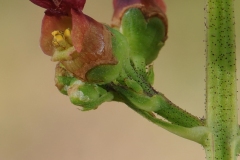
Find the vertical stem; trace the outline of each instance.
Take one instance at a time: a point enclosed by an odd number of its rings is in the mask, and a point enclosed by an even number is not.
[[[235,148],[235,144],[234,139],[237,135],[238,124],[237,123],[237,113],[236,68],[235,40],[234,15],[234,0],[207,0],[207,4],[206,8],[207,14],[206,24],[207,30],[207,65],[206,72],[207,76],[206,78],[207,82],[206,87],[207,92],[206,103],[207,125],[212,133],[209,137],[208,141],[208,145],[205,147],[207,155],[207,159],[216,160],[236,160]]]

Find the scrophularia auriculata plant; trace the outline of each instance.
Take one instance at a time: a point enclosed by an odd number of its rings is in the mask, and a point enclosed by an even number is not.
[[[164,45],[168,37],[168,22],[166,14],[166,6],[163,0],[113,0],[113,6],[114,10],[111,25],[103,24],[84,14],[83,10],[86,0],[29,0],[39,6],[46,9],[42,22],[40,45],[43,52],[51,57],[52,61],[58,62],[55,71],[55,83],[60,92],[68,96],[73,104],[81,106],[83,111],[95,109],[103,103],[107,101],[116,101],[124,103],[129,107],[152,122],[165,129],[177,135],[194,141],[202,145],[206,149],[207,159],[216,160],[220,159],[225,160],[233,160],[240,151],[239,142],[240,139],[238,125],[236,119],[236,82],[235,61],[234,8],[233,0],[207,0],[206,9],[207,16],[206,21],[207,39],[206,43],[207,49],[207,66],[206,70],[207,78],[207,90],[206,119],[201,119],[192,115],[174,104],[161,93],[155,90],[152,86],[154,79],[154,72],[152,63],[158,56],[159,52]],[[166,120],[163,120],[155,115],[160,116]]]

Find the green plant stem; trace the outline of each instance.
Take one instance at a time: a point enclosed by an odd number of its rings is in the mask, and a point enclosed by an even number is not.
[[[174,124],[169,123],[162,120],[154,116],[153,114],[143,110],[139,109],[133,104],[126,99],[124,101],[129,107],[142,116],[155,124],[167,130],[172,133],[184,138],[194,141],[202,145],[205,145],[205,140],[209,132],[207,128],[208,127],[200,126],[190,128],[184,127]]]
[[[234,0],[208,0],[206,8],[207,16],[206,26],[207,32],[207,50],[206,87],[207,94],[206,101],[207,126],[210,130],[212,134],[208,138],[208,144],[205,148],[208,160],[236,160],[236,155],[235,150],[236,144],[235,140],[238,132],[237,111],[236,68],[235,39],[234,16]]]
[[[180,108],[169,100],[161,93],[157,92],[145,78],[140,75],[139,74],[135,69],[134,71],[134,66],[129,63],[131,61],[126,61],[124,65],[126,75],[122,76],[124,77],[128,76],[133,79],[140,84],[144,91],[144,94],[146,94],[146,96],[152,96],[157,95],[160,97],[159,100],[159,104],[158,109],[154,112],[157,114],[161,116],[170,122],[184,127],[189,127],[204,126],[205,122],[201,120],[197,117]],[[112,84],[111,87],[118,92],[121,93],[127,97],[131,97],[131,93],[128,92],[132,92],[128,87],[119,85],[119,86]],[[142,99],[141,96],[143,95],[140,95],[138,99]],[[152,107],[150,106],[146,106],[146,108],[148,107]]]
[[[158,103],[159,105],[157,110],[155,111],[154,112],[167,120],[172,123],[183,127],[187,127],[189,128],[199,126],[204,126],[204,121],[201,121],[198,117],[194,116],[186,111],[180,108],[174,104],[163,95],[164,94],[158,93],[157,95],[159,96]],[[129,100],[129,95],[130,97],[132,93],[128,93],[133,91],[129,91],[129,88],[123,86],[117,85],[112,84],[111,87],[116,91],[126,97],[124,98]],[[140,94],[138,98],[134,97],[136,98],[134,99],[142,99]],[[148,107],[152,107],[150,106],[146,106],[146,108]],[[125,100],[122,102],[126,103]],[[142,107],[134,106],[140,108]],[[150,87],[149,90],[151,89]]]
[[[155,113],[163,117],[174,124],[176,124],[185,127],[190,127],[188,128],[199,126],[204,126],[205,122],[201,120],[197,117],[182,109],[174,104],[162,94],[160,93],[158,94],[161,98],[159,109],[160,110],[155,111]]]

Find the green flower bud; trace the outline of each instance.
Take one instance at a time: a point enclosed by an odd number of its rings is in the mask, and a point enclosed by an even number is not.
[[[76,79],[78,78],[73,77],[73,74],[66,70],[64,66],[60,63],[58,63],[56,67],[55,80],[56,85],[60,92],[66,95],[68,95],[72,103],[79,106],[82,106],[84,111],[87,110],[96,109],[99,105],[103,103],[103,102],[110,101],[114,98],[113,97],[112,93],[106,91],[106,90],[99,86],[95,84],[85,83],[80,80]]]
[[[68,95],[72,103],[79,106],[82,106],[84,111],[95,109],[101,104],[104,102],[109,101],[110,101],[114,98],[112,93],[108,92],[104,89],[94,84],[85,83],[79,80],[75,80],[70,86],[68,90]]]
[[[132,8],[128,10],[127,10],[123,16],[122,19],[121,26],[121,30],[123,34],[127,39],[130,47],[130,55],[131,59],[143,58],[145,61],[145,65],[149,64],[154,60],[156,59],[160,50],[164,44],[166,37],[166,33],[167,31],[165,27],[164,21],[157,16],[149,17],[147,19],[140,9],[136,8]]]

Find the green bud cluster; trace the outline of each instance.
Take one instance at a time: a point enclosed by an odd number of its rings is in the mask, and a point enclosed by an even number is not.
[[[163,45],[163,41],[165,37],[164,25],[158,17],[154,17],[147,20],[139,9],[135,8],[127,10],[122,20],[122,24],[120,32],[113,28],[106,26],[107,30],[111,32],[111,46],[113,55],[117,62],[116,64],[107,64],[99,65],[89,70],[86,74],[87,81],[83,81],[78,78],[59,62],[56,68],[56,72],[55,81],[57,86],[61,93],[68,95],[73,104],[83,107],[83,110],[87,110],[96,109],[101,103],[115,99],[122,99],[116,96],[114,98],[114,92],[120,92],[121,95],[143,110],[152,111],[157,110],[159,104],[157,92],[152,89],[151,85],[153,82],[154,76],[153,67],[151,64],[146,70],[146,66],[152,62],[156,58],[159,51]]]
[[[57,86],[60,92],[64,94],[69,96],[71,102],[76,105],[81,106],[82,106],[84,111],[89,110],[95,109],[101,104],[106,101],[110,101],[114,98],[111,92],[109,92],[100,86],[95,84],[90,83],[81,81],[82,80],[77,79],[69,72],[64,68],[64,66],[59,63],[56,68],[55,79],[56,86]]]

